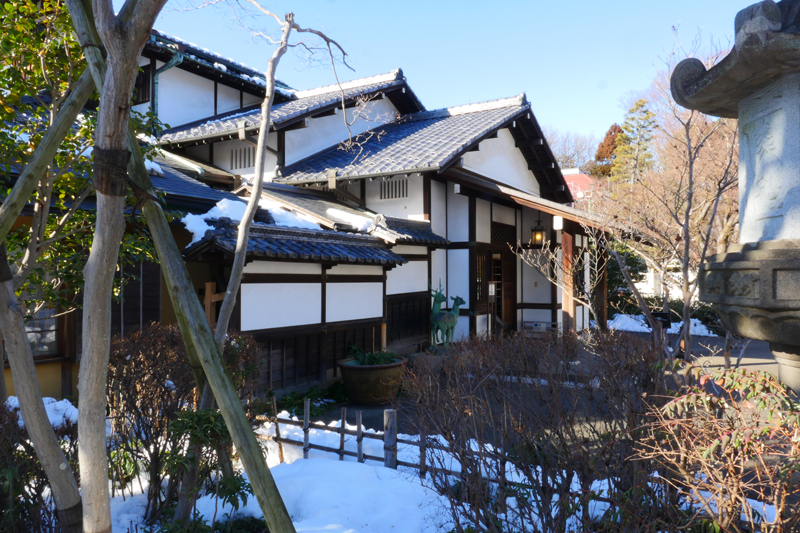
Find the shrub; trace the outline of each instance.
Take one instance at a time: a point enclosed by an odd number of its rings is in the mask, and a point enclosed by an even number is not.
[[[643,484],[650,469],[647,463],[632,464],[628,459],[647,410],[642,395],[658,393],[665,388],[661,373],[653,367],[659,356],[640,338],[610,333],[597,335],[587,343],[578,343],[574,336],[533,338],[519,335],[493,339],[473,339],[454,344],[443,364],[443,376],[422,367],[408,372],[404,385],[409,401],[403,404],[413,428],[422,435],[439,435],[430,445],[445,444],[448,451],[434,449],[429,452],[430,478],[434,487],[448,497],[450,514],[457,531],[495,532],[506,531],[560,531],[593,528],[595,518],[591,510],[596,501],[604,501],[610,514],[619,510],[615,496]],[[461,473],[454,477],[445,471],[459,466]]]
[[[0,532],[5,533],[27,532],[38,533],[49,533],[55,531],[56,509],[50,494],[49,484],[25,429],[19,426],[18,410],[8,409],[6,402],[0,402]],[[77,425],[68,422],[55,431],[71,469],[77,474]]]

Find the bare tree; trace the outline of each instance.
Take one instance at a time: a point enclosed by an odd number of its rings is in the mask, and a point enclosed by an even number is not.
[[[548,241],[544,242],[540,248],[530,244],[524,246],[520,243],[512,250],[523,262],[532,267],[550,282],[573,296],[575,302],[588,308],[592,316],[597,320],[598,314],[596,297],[597,292],[603,285],[604,275],[609,260],[607,236],[603,230],[583,224],[581,225],[590,241],[588,246],[577,249],[575,253],[571,250],[565,252],[562,246]]]
[[[737,125],[735,120],[713,118],[680,107],[671,98],[668,75],[675,62],[676,52],[666,59],[667,71],[659,73],[645,96],[654,114],[658,126],[654,137],[656,161],[649,170],[643,168],[634,182],[617,184],[614,190],[595,196],[596,211],[605,218],[607,227],[616,239],[623,242],[661,276],[665,311],[670,297],[670,288],[677,288],[683,300],[683,330],[669,354],[674,353],[679,343],[691,350],[692,345],[690,323],[693,298],[697,295],[699,267],[706,261],[709,251],[722,249],[735,235],[738,206],[736,189],[738,172]],[[649,313],[645,313],[652,327],[656,328]]]
[[[559,165],[562,169],[567,168],[583,168],[593,163],[594,156],[599,142],[595,136],[579,134],[574,132],[566,131],[563,132],[553,127],[546,126],[543,128],[545,137]]]

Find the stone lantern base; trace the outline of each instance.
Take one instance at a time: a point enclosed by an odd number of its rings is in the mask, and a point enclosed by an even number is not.
[[[731,245],[725,253],[712,256],[700,271],[700,300],[713,304],[725,327],[743,337],[769,342],[771,350],[779,366],[779,379],[800,394],[800,240],[775,240]]]

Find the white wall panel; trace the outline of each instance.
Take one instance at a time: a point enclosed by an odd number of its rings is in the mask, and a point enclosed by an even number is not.
[[[431,228],[434,233],[441,236],[446,236],[447,229],[446,210],[446,185],[440,182],[431,180]]]
[[[347,139],[350,133],[345,125],[340,110],[338,114],[330,116],[311,119],[309,127],[286,132],[286,165],[291,164],[331,147]],[[374,100],[366,104],[366,108],[359,111],[359,118],[349,127],[353,135],[358,135],[370,129],[375,128],[392,119],[396,116],[397,110],[388,99]],[[352,122],[356,108],[347,109],[347,116],[348,122]]]
[[[468,197],[454,192],[454,183],[447,183],[447,230],[448,234],[445,237],[452,242],[464,242],[469,240],[469,201]]]
[[[515,142],[508,129],[498,130],[498,137],[494,139],[488,139],[481,142],[479,151],[464,153],[464,168],[500,182],[532,194],[539,195],[540,190],[538,182],[533,174],[528,168],[528,164],[520,150],[515,147]]]
[[[360,265],[340,264],[334,266],[327,271],[327,274],[331,276],[342,275],[383,275],[383,267],[379,265]]]
[[[457,323],[456,327],[454,331],[453,340],[464,340],[468,338],[470,333],[469,328],[469,316],[460,316]]]
[[[387,294],[397,294],[427,291],[428,287],[428,261],[411,261],[401,266],[397,267],[387,272]]]
[[[516,218],[517,210],[507,206],[494,203],[492,207],[492,221],[514,226],[516,226]]]
[[[488,315],[476,315],[476,336],[488,336],[490,333],[488,329]]]
[[[255,104],[260,104],[264,98],[264,94],[259,95],[255,95],[245,92],[244,91],[243,98],[243,105],[246,107]]]
[[[241,325],[242,331],[277,328],[320,323],[321,319],[321,284],[250,284],[241,285]]]
[[[334,322],[372,318],[379,318],[383,316],[383,283],[327,283],[326,318],[327,322]]]
[[[366,203],[367,207],[387,216],[413,220],[424,220],[424,188],[423,178],[417,174],[412,174],[407,176],[408,193],[407,197],[387,199],[380,199],[381,178],[366,182],[365,187]],[[392,179],[403,179],[401,175]]]
[[[491,243],[491,202],[478,198],[476,201],[476,242]]]
[[[158,97],[159,117],[161,121],[174,127],[214,115],[214,82],[186,71],[178,67],[174,67],[159,75],[159,92]],[[165,64],[157,61],[157,69]]]
[[[522,302],[527,303],[551,303],[551,284],[542,274],[532,267],[524,263],[521,263],[521,268],[523,297]]]
[[[447,271],[446,267],[447,259],[447,250],[440,249],[432,250],[431,257],[431,285],[434,289],[438,289],[440,282],[446,291],[447,283]]]
[[[217,85],[217,113],[219,114],[239,109],[240,107],[240,90],[232,88],[219,83]]]
[[[418,256],[427,255],[427,246],[398,245],[391,248],[391,252],[405,256],[406,255]]]
[[[552,318],[551,311],[547,310],[542,310],[525,309],[523,312],[523,320],[527,322],[551,322]]]
[[[469,295],[469,250],[464,249],[462,250],[448,250],[448,265],[447,288],[448,301],[447,306],[449,307],[452,302],[451,297],[460,296],[466,303],[462,305],[462,308],[470,308]]]
[[[317,264],[307,263],[279,262],[261,261],[254,261],[245,265],[243,271],[244,274],[314,274],[318,275],[321,274],[321,265]]]

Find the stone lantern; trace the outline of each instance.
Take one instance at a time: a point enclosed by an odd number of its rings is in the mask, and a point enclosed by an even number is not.
[[[767,341],[779,365],[779,378],[796,392],[800,392],[800,0],[767,1],[742,9],[735,18],[735,47],[719,63],[708,69],[698,59],[687,59],[678,64],[671,78],[672,96],[681,105],[710,115],[739,119],[739,159],[740,243],[730,246],[725,253],[711,256],[700,272],[700,300],[712,303],[727,328],[745,337]]]

